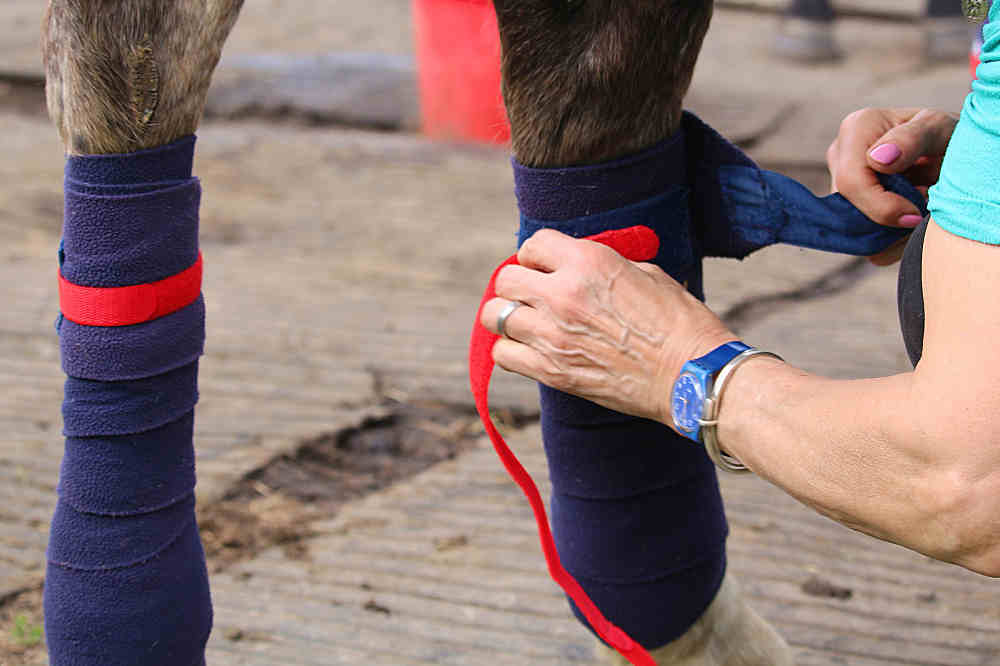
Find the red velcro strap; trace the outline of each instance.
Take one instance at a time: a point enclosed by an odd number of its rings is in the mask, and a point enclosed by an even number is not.
[[[511,451],[490,418],[488,403],[489,384],[495,364],[492,357],[492,349],[499,336],[488,331],[480,322],[482,310],[486,303],[496,296],[495,283],[500,270],[508,265],[518,264],[516,254],[502,263],[491,277],[476,317],[470,345],[470,382],[477,409],[486,431],[507,471],[526,495],[535,516],[543,552],[551,576],[574,601],[596,633],[635,666],[656,666],[655,662],[645,649],[619,628],[606,619],[575,579],[562,567],[552,535],[542,498],[533,480]],[[588,239],[607,245],[632,261],[647,261],[655,257],[659,248],[659,239],[649,227],[638,226],[625,229],[604,232]]]
[[[68,282],[60,273],[58,277],[59,285],[60,309],[65,318],[80,325],[109,327],[133,325],[155,320],[179,310],[194,302],[201,292],[203,261],[200,252],[198,258],[191,267],[177,274],[156,282],[131,286],[105,288],[80,286]]]

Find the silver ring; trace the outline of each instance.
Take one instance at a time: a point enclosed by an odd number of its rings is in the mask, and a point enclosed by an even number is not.
[[[505,329],[507,321],[516,309],[525,304],[516,300],[512,300],[507,304],[499,314],[497,320],[497,330],[499,335],[504,338],[511,339]]]

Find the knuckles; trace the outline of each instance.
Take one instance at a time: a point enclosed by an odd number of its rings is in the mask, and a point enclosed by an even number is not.
[[[588,312],[592,307],[591,290],[584,275],[578,274],[559,280],[555,283],[549,299],[549,306],[553,314],[560,319],[571,323],[575,323],[585,320]]]
[[[603,244],[583,239],[577,239],[552,229],[541,229],[523,243],[518,253],[519,262],[523,265],[546,265],[559,264],[555,267],[584,265],[593,268],[605,268],[623,259],[614,250]]]
[[[852,112],[846,116],[841,122],[840,127],[840,134],[851,131],[858,126],[864,125],[869,118],[873,116],[878,116],[882,115],[883,111],[872,107],[866,107]]]
[[[845,196],[850,199],[852,195],[857,195],[863,193],[870,187],[870,183],[865,180],[866,173],[861,169],[866,169],[867,166],[859,168],[851,169],[840,168],[836,170],[834,175],[839,191]]]
[[[541,229],[535,233],[523,243],[518,253],[519,263],[526,264],[536,264],[540,259],[548,254],[549,246],[563,238],[563,234],[551,229]]]
[[[499,272],[496,279],[495,285],[497,296],[503,296],[509,294],[516,281],[516,272],[513,266],[508,265]]]

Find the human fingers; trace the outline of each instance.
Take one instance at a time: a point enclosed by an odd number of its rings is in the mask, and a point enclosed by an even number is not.
[[[906,122],[888,131],[868,153],[869,164],[874,170],[886,173],[901,173],[926,196],[927,188],[935,184],[939,178],[944,156],[958,120],[956,115],[924,108]],[[917,217],[908,217],[910,223],[917,221]],[[895,160],[891,159],[898,151],[899,155]],[[890,163],[884,164],[887,159]]]
[[[571,237],[560,232],[550,229],[542,229],[535,233],[522,244],[517,254],[517,259],[521,266],[544,272],[553,272],[564,263],[568,254],[572,253],[574,243],[579,242]]]
[[[943,155],[935,158],[925,158],[920,160],[912,167],[906,170],[903,174],[906,178],[926,198],[929,187],[935,184],[939,178],[943,160]]]
[[[920,220],[918,208],[903,197],[887,191],[879,181],[876,171],[868,161],[876,159],[903,172],[919,158],[911,153],[904,157],[901,149],[891,143],[879,143],[893,128],[906,122],[918,114],[919,110],[864,109],[848,115],[842,123],[837,137],[828,150],[827,158],[834,191],[838,191],[871,219],[886,226],[915,226]]]
[[[499,318],[504,314],[503,333],[504,337],[524,342],[529,342],[535,339],[534,332],[542,326],[542,318],[538,310],[523,302],[501,298],[494,298],[487,302],[483,307],[480,318],[482,325],[493,333],[501,335]],[[521,304],[508,312],[510,306],[517,303]]]
[[[873,170],[883,173],[903,173],[918,165],[919,161],[940,163],[940,158],[944,155],[958,119],[954,114],[928,109],[922,109],[904,122],[893,127],[880,137],[867,153],[868,164]]]
[[[516,373],[532,379],[539,379],[541,375],[541,369],[545,364],[545,360],[542,355],[529,346],[514,340],[502,338],[494,346],[492,352],[493,360],[498,366],[507,371]]]
[[[519,262],[522,266],[543,272],[550,273],[572,264],[578,265],[585,264],[596,269],[608,269],[626,261],[619,253],[604,244],[585,239],[578,239],[551,229],[542,229],[522,244],[517,256]]]
[[[492,356],[495,363],[504,370],[518,374],[560,391],[570,393],[617,411],[647,418],[658,418],[658,411],[650,406],[648,395],[662,393],[649,390],[647,386],[654,375],[636,369],[616,368],[616,363],[600,354],[594,354],[587,350],[573,347],[566,349],[553,348],[550,340],[543,338],[528,344],[516,339],[500,338],[493,347]]]
[[[608,381],[601,377],[602,373],[581,366],[563,367],[549,355],[545,354],[535,347],[521,342],[515,339],[501,338],[493,347],[492,354],[494,362],[503,369],[534,380],[561,391],[572,393],[599,403],[611,406],[591,389]],[[631,413],[629,404],[614,404],[613,408]]]
[[[550,280],[549,274],[530,268],[518,265],[510,265],[503,268],[497,276],[495,285],[496,295],[507,300],[515,300],[527,303],[537,307],[544,298],[549,288],[547,284]]]

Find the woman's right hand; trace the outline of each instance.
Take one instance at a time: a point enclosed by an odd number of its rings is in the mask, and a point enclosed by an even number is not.
[[[914,227],[922,221],[918,208],[903,197],[885,190],[878,180],[876,173],[902,174],[923,191],[937,181],[945,152],[958,119],[958,115],[927,109],[879,109],[867,108],[852,113],[843,120],[837,137],[827,150],[827,161],[832,181],[832,192],[839,192],[875,222],[891,227]],[[870,258],[875,264],[888,265],[901,258],[905,240]]]

